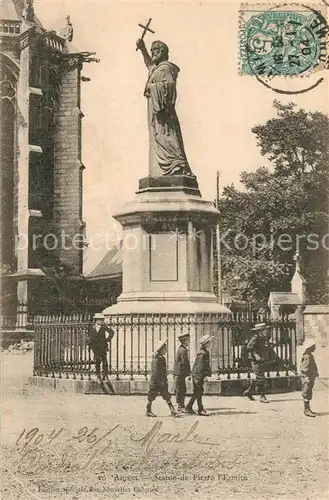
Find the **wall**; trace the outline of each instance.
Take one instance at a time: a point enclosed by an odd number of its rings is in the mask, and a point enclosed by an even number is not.
[[[304,339],[313,339],[317,342],[315,356],[319,371],[320,378],[329,378],[329,369],[328,365],[329,355],[328,341],[329,335],[329,305],[307,305],[304,310],[303,317]]]

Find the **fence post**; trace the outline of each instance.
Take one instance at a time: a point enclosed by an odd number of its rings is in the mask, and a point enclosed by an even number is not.
[[[303,312],[304,306],[297,306],[295,313],[296,325],[296,337],[297,345],[302,345],[304,341],[304,331]]]

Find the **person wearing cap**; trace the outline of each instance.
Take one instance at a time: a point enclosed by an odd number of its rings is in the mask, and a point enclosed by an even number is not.
[[[268,403],[265,393],[265,365],[264,363],[267,358],[269,335],[270,327],[263,323],[258,323],[252,330],[254,333],[247,345],[246,348],[249,354],[252,370],[255,376],[255,381],[251,380],[248,388],[244,391],[243,395],[248,397],[250,400],[254,401],[253,392],[253,387],[255,388],[255,392],[260,394],[260,401],[263,403]]]
[[[313,354],[316,348],[315,340],[307,340],[304,346],[304,352],[301,361],[300,367],[300,371],[302,378],[302,395],[304,403],[304,412],[305,416],[311,417],[315,417],[317,415],[310,409],[310,401],[312,400],[314,381],[315,383],[315,378],[319,376],[318,370]]]
[[[207,416],[209,415],[203,407],[202,401],[202,397],[204,390],[204,379],[211,376],[210,357],[209,353],[208,348],[213,337],[207,334],[200,338],[200,349],[196,357],[192,370],[193,390],[193,394],[190,400],[185,409],[185,412],[191,414],[195,414],[193,407],[194,402],[197,401],[198,411],[198,415],[203,416]]]
[[[114,331],[110,328],[104,322],[104,316],[100,313],[96,313],[94,316],[94,323],[90,330],[89,335],[89,345],[92,350],[94,354],[96,368],[96,372],[97,378],[101,379],[101,366],[102,364],[103,380],[108,378],[108,363],[107,358],[108,344],[112,339],[114,335]]]
[[[146,415],[150,417],[157,417],[152,411],[152,403],[159,394],[166,401],[170,409],[172,416],[177,416],[177,413],[171,401],[171,396],[168,390],[168,384],[166,364],[166,360],[165,356],[167,352],[167,339],[160,341],[153,354],[152,363],[147,406],[146,409]]]
[[[190,334],[183,334],[178,337],[180,341],[180,345],[177,351],[176,356],[173,373],[174,377],[176,400],[178,407],[178,411],[183,411],[185,407],[184,405],[185,401],[186,393],[186,377],[190,377],[190,364],[188,352],[188,346],[190,342]]]

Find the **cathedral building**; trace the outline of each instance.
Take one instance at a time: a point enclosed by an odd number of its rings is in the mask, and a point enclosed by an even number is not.
[[[35,14],[32,0],[4,0],[0,14],[1,108],[0,158],[1,164],[1,240],[2,310],[4,314],[17,314],[16,329],[25,329],[30,314],[40,311],[44,302],[59,294],[59,278],[61,274],[79,280],[82,274],[85,225],[82,210],[82,187],[84,166],[81,159],[81,83],[84,79],[81,74],[84,63],[96,61],[92,53],[78,51],[72,46],[73,28],[69,16],[63,20],[63,28],[59,34],[42,26]]]

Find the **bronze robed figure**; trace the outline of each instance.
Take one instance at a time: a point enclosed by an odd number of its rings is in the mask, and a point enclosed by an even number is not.
[[[145,64],[149,71],[149,76],[145,87],[144,94],[148,101],[148,117],[149,137],[150,141],[149,148],[149,175],[153,177],[175,175],[184,175],[193,176],[185,152],[181,130],[175,108],[176,96],[176,85],[178,74],[180,70],[176,65],[168,61],[169,55],[169,50],[167,45],[160,41],[153,42],[151,46],[151,56],[148,52],[142,38],[137,41],[137,48],[141,50]]]

